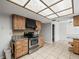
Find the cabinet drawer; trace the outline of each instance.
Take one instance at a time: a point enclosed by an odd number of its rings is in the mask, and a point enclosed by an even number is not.
[[[18,49],[15,49],[15,53],[19,53],[22,52],[22,48]]]
[[[28,40],[24,38],[25,40],[22,41],[23,44],[26,43],[24,44],[28,43]]]
[[[20,45],[16,45],[15,48],[15,49],[19,49],[23,47],[22,46],[21,44]]]
[[[21,57],[23,53],[21,51],[20,53],[16,53],[15,58]]]
[[[79,55],[79,49],[77,48],[72,50],[75,52],[73,53],[78,53]]]
[[[28,52],[28,47],[24,47],[22,51],[23,55],[27,54]]]
[[[22,41],[23,45],[22,43],[23,46],[28,46],[28,40]]]
[[[23,47],[26,47],[24,46],[28,47],[28,43],[22,44]]]
[[[23,55],[27,54],[29,52],[27,51],[23,51],[22,54]]]
[[[25,46],[25,48],[24,46],[22,50],[24,51],[28,50],[28,47]]]
[[[22,40],[19,40],[15,42],[15,46],[16,45],[22,44]]]

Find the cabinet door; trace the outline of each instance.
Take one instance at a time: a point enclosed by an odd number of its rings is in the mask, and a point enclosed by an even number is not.
[[[25,18],[21,16],[18,16],[18,29],[24,30],[25,28]]]
[[[17,16],[13,15],[12,18],[13,23],[12,21],[13,25],[12,23],[13,26],[14,31],[16,29],[17,31],[18,27],[18,20]]]
[[[36,26],[37,26],[36,30],[41,30],[42,23],[40,21],[36,21]]]
[[[79,40],[78,39],[74,39],[73,42],[73,52],[79,54]]]
[[[15,59],[17,59],[17,58],[22,56],[22,48],[18,49],[16,49],[15,52]]]
[[[79,26],[79,16],[75,16],[74,19],[74,23],[73,21],[74,25],[75,26]]]
[[[13,19],[12,17],[13,21],[13,30],[24,30],[25,28],[25,18],[21,16],[13,15]]]
[[[22,55],[24,55],[28,53],[28,46],[26,46],[22,48]]]
[[[45,44],[43,36],[40,36],[38,40],[39,47],[40,47],[44,46],[44,42]]]
[[[14,43],[15,49],[14,47],[15,51],[13,52],[15,56],[15,59],[17,59],[17,58],[22,56],[28,53],[28,39],[25,40],[25,38],[21,38],[23,39],[19,39]]]

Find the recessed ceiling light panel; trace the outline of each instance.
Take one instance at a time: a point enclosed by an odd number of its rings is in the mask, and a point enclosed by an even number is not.
[[[32,0],[24,7],[27,8],[35,12],[38,12],[43,9],[47,7],[39,0]]]
[[[49,9],[45,9],[45,10],[39,13],[40,14],[44,16],[51,14],[53,14],[53,12]]]
[[[63,1],[61,0],[41,0],[49,6],[55,4],[60,1]]]
[[[23,6],[29,1],[27,0],[8,0],[10,1],[22,6]]]
[[[72,14],[73,12],[72,0],[8,0],[8,1],[13,3],[19,6],[29,10],[30,11],[34,12],[34,13],[42,15],[50,19],[51,19],[62,16]],[[44,3],[43,4],[43,2],[44,2]]]
[[[60,16],[69,15],[67,14],[72,14],[72,9],[68,9],[68,10],[58,13],[56,13]]]
[[[52,19],[57,17],[57,15],[56,14],[52,14],[54,15],[47,16],[47,18]]]
[[[51,7],[52,10],[56,12],[58,12],[72,7],[72,3],[71,0],[64,0],[55,5]]]

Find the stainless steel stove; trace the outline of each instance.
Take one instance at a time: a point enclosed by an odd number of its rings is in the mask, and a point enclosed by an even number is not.
[[[32,37],[34,38],[29,38],[29,53],[31,53],[35,51],[39,48],[38,41],[38,37]]]
[[[29,41],[29,43],[28,41],[29,45],[28,47],[29,49],[29,53],[31,53],[35,51],[39,48],[38,41],[38,34],[36,34],[33,32],[27,32],[29,33],[24,33],[24,37],[27,37]]]

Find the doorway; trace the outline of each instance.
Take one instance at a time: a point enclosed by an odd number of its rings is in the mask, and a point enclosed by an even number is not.
[[[56,25],[52,24],[52,42],[55,42],[55,26]]]

